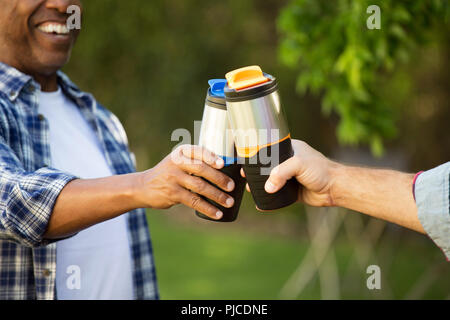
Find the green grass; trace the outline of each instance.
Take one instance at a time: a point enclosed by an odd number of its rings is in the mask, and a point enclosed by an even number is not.
[[[149,216],[161,295],[161,299],[276,299],[282,286],[301,259],[308,244],[261,236],[254,236],[236,232],[216,232],[193,230],[178,224],[171,223],[156,214]]]
[[[241,223],[237,229],[234,225],[195,220],[185,224],[181,221],[176,222],[165,213],[152,211],[148,216],[153,243],[161,299],[278,299],[281,288],[294,271],[304,256],[309,247],[309,239],[300,237],[276,236],[271,234],[247,232]],[[419,298],[443,299],[448,297],[450,290],[450,266],[440,263],[445,260],[441,252],[429,241],[416,234],[407,232],[406,237],[399,237],[395,240],[388,236],[384,237],[378,247],[375,260],[371,259],[368,264],[379,264],[382,270],[383,290],[377,292],[368,290],[365,286],[368,275],[357,266],[355,261],[350,260],[354,249],[347,238],[341,237],[336,241],[334,247],[340,279],[341,299],[373,299],[386,298],[403,299],[431,264],[440,264],[439,274]],[[319,281],[316,276],[308,285],[299,297],[301,299],[321,299]],[[383,260],[383,254],[387,254],[388,258]]]

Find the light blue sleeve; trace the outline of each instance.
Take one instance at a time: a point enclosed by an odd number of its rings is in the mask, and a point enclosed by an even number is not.
[[[423,227],[429,236],[442,250],[446,256],[447,260],[450,260],[450,161],[433,169],[424,172],[419,175],[416,181],[415,188],[415,196],[418,209],[418,217]]]

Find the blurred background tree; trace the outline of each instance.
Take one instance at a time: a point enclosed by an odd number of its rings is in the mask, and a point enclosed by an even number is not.
[[[409,62],[415,48],[430,41],[438,29],[445,40],[450,12],[450,6],[447,0],[423,1],[401,1],[389,0],[377,1],[369,0],[353,1],[345,0],[329,1],[293,0],[282,10],[278,23],[282,36],[280,51],[281,60],[287,65],[300,71],[295,87],[301,95],[308,90],[314,93],[323,93],[321,104],[324,113],[329,114],[334,110],[340,118],[337,130],[339,141],[346,144],[369,143],[374,154],[380,156],[383,151],[382,138],[392,138],[396,131],[396,125],[398,105],[387,99],[383,91],[388,87],[392,90],[390,79],[400,65]],[[372,5],[377,5],[380,10],[380,29],[367,30],[366,22],[373,12],[366,10]]]
[[[187,127],[193,134],[194,120],[201,120],[208,79],[222,77],[230,70],[243,66],[257,64],[278,78],[283,105],[293,136],[304,140],[328,156],[351,163],[378,165],[412,172],[433,167],[450,159],[449,109],[449,46],[448,1],[371,1],[381,7],[381,30],[367,30],[367,1],[357,0],[340,1],[234,0],[219,1],[197,0],[186,1],[172,0],[132,1],[104,0],[83,2],[85,11],[81,33],[70,62],[63,70],[84,90],[93,93],[101,103],[118,115],[127,132],[131,149],[136,154],[139,171],[154,166],[179,142],[170,140],[173,130]],[[250,196],[246,193],[237,222],[230,224],[217,224],[196,218],[192,210],[179,206],[167,211],[148,210],[162,298],[271,299],[280,297],[299,298],[402,298],[407,297],[446,298],[450,287],[449,267],[442,267],[443,255],[427,237],[390,225],[378,224],[376,220],[342,212],[318,213],[298,204],[269,215],[258,213]],[[365,285],[365,264],[380,264],[385,279],[382,292],[369,292]],[[384,140],[384,155],[375,160],[370,151],[380,154]],[[297,273],[303,275],[301,282],[295,281]],[[351,147],[343,147],[338,142],[351,143]],[[316,276],[315,263],[322,266]],[[317,232],[335,230],[335,234]]]

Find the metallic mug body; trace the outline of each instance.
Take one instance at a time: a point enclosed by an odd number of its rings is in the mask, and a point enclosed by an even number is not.
[[[260,210],[275,210],[289,205],[297,201],[298,197],[299,185],[295,179],[289,180],[284,187],[274,194],[269,194],[264,190],[264,186],[269,176],[271,169],[294,155],[291,143],[290,132],[281,106],[276,79],[272,76],[264,73],[259,69],[260,75],[256,75],[259,79],[260,83],[237,89],[230,86],[231,78],[227,73],[228,84],[224,89],[229,120],[233,131],[237,153],[246,175],[254,201]],[[234,75],[247,71],[247,67],[233,71]],[[248,82],[249,77],[243,78]],[[255,67],[248,67],[256,71]]]
[[[226,80],[222,79],[209,80],[210,86],[207,92],[199,138],[199,145],[205,148],[223,158],[225,165],[220,171],[227,175],[234,180],[235,186],[234,190],[227,193],[234,198],[234,205],[230,208],[226,208],[208,199],[203,198],[212,204],[222,211],[223,217],[219,220],[213,220],[201,213],[196,211],[198,216],[205,219],[222,222],[231,222],[237,219],[238,214],[244,191],[245,185],[245,180],[240,174],[241,167],[237,162],[233,133],[230,126],[228,118],[225,100],[222,96],[224,87]]]

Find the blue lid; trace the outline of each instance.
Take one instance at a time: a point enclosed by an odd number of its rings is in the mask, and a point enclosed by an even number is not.
[[[238,159],[237,157],[233,157],[221,156],[221,157],[224,161],[224,167],[230,166],[231,165],[236,164],[238,163]]]
[[[209,90],[211,95],[215,97],[224,98],[225,98],[224,89],[225,85],[227,84],[227,80],[225,79],[212,79],[208,81],[209,86],[210,86]]]

